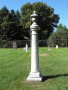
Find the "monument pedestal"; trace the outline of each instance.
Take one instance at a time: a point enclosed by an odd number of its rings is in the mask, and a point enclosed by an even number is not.
[[[40,73],[41,72],[30,72],[29,77],[28,75],[27,81],[42,81],[42,77]]]

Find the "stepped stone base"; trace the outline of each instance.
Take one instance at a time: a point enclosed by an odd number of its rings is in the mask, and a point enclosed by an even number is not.
[[[42,75],[41,77],[40,72],[30,72],[29,77],[28,75],[27,81],[42,81]]]

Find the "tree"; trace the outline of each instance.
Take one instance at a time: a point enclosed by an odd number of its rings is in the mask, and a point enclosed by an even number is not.
[[[6,8],[8,7],[3,7],[0,11],[0,36],[4,38],[1,39],[5,39],[8,38],[8,40],[16,40],[23,39],[23,36],[21,35],[22,33],[22,26],[20,24],[20,18],[21,16],[19,11],[16,11],[16,12],[13,10],[10,11]]]
[[[6,43],[8,38],[7,37],[7,32],[8,28],[7,30],[8,24],[9,12],[9,10],[4,6],[0,11],[0,47],[1,47],[5,46],[5,42]]]
[[[10,11],[9,20],[9,28],[7,33],[7,37],[11,40],[14,40],[19,39],[18,32],[20,31],[19,27],[20,23],[20,19],[18,19],[18,16],[19,12],[18,11],[16,12],[13,10]]]
[[[33,13],[34,9],[37,13],[39,17],[38,16],[38,21],[37,21],[40,27],[39,34],[39,39],[47,39],[49,36],[52,31],[53,33],[54,28],[56,27],[59,20],[59,16],[56,14],[54,14],[54,9],[48,6],[47,5],[47,4],[41,2],[37,2],[32,4],[28,3],[27,3],[21,7],[21,24],[24,28],[24,35],[28,37],[29,39],[30,34],[30,30],[29,32],[31,22],[30,21],[30,15]]]
[[[2,36],[6,36],[7,32],[8,22],[9,14],[9,10],[4,6],[0,11],[0,35]]]
[[[58,44],[60,46],[64,46],[68,44],[68,28],[67,27],[62,25],[63,24],[59,24],[57,27],[56,32],[53,32],[48,39],[48,45],[51,46],[56,46]]]

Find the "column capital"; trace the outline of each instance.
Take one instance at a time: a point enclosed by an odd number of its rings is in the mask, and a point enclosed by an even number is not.
[[[39,26],[38,26],[36,21],[37,21],[38,14],[37,16],[36,12],[35,10],[31,16],[32,25],[30,27],[31,31],[35,31],[38,30]]]

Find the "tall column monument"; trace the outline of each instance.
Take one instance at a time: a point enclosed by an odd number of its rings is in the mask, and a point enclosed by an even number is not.
[[[36,22],[38,20],[36,20],[38,16],[35,11],[34,11],[32,15],[31,14],[32,25],[30,26],[31,32],[31,71],[27,79],[27,81],[42,81],[42,77],[39,70],[39,59],[38,46],[38,31],[39,27]]]

